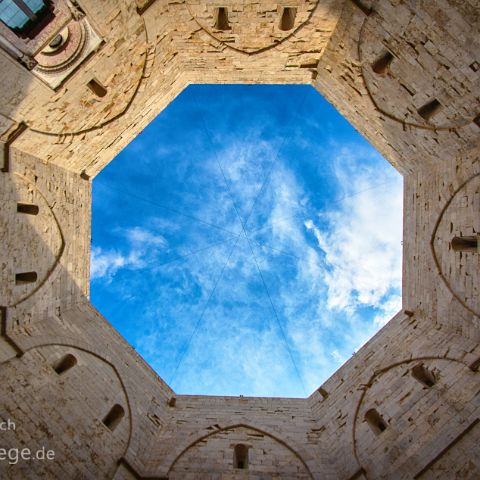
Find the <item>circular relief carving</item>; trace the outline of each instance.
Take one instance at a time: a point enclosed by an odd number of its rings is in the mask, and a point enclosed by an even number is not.
[[[95,53],[87,64],[81,62],[82,68],[69,78],[65,90],[61,89],[50,99],[46,98],[45,104],[32,106],[22,114],[32,130],[42,133],[54,135],[67,135],[98,128],[121,115],[127,110],[141,84],[144,74],[148,51],[146,41],[146,33],[142,19],[134,17],[130,23],[120,23],[117,28],[112,28],[112,38],[106,38],[104,46]],[[56,74],[77,66],[84,58],[90,47],[94,33],[85,18],[79,21],[73,21],[68,24],[68,35],[64,44],[53,53],[48,47],[38,55],[39,64],[37,68],[40,73]],[[101,84],[106,93],[100,96],[88,86],[93,79]],[[50,43],[57,38],[53,37]]]
[[[248,53],[254,53],[274,46],[289,37],[304,24],[308,21],[319,0],[280,0],[274,3],[267,0],[260,0],[248,5],[244,2],[233,0],[207,2],[201,3],[195,0],[187,0],[187,5],[193,17],[204,30],[216,39],[231,48]]]
[[[478,418],[478,402],[472,402],[480,386],[480,376],[461,362],[451,359],[418,358],[405,361],[384,370],[374,377],[360,402],[354,424],[355,451],[358,461],[371,479],[411,479],[420,471],[455,438]]]
[[[36,57],[38,64],[37,68],[43,72],[60,71],[66,69],[80,57],[85,46],[88,36],[88,31],[82,21],[77,22],[72,22],[54,37],[50,43]]]
[[[365,83],[373,101],[380,110],[401,122],[423,128],[442,129],[460,127],[470,123],[480,112],[478,93],[480,82],[480,40],[474,19],[479,13],[465,2],[450,5],[448,16],[437,2],[424,3],[425,10],[429,15],[418,16],[405,2],[379,2],[374,3],[374,10],[366,19],[361,31],[359,49]],[[455,18],[455,33],[452,31],[452,18]]]
[[[475,239],[480,230],[480,212],[479,208],[480,190],[480,174],[469,180],[456,192],[447,204],[441,214],[432,238],[432,246],[435,259],[440,274],[454,296],[467,308],[473,313],[480,317],[480,291],[479,287],[480,275],[480,254],[468,245],[468,240]],[[465,239],[465,244],[461,246],[461,240],[454,239]]]

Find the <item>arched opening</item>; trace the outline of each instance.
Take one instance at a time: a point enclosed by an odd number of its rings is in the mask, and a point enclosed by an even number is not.
[[[459,237],[457,236],[452,239],[451,244],[453,251],[470,252],[478,252],[478,236],[463,236]]]
[[[214,28],[221,31],[230,30],[230,26],[228,20],[228,12],[226,7],[218,7],[216,11],[216,16],[215,21]]]
[[[248,467],[248,448],[246,445],[242,444],[237,444],[234,448],[234,468],[239,469],[247,469]]]
[[[116,403],[102,421],[111,431],[114,431],[121,421],[124,416],[125,412],[122,406]]]
[[[290,30],[294,28],[296,13],[296,8],[288,7],[284,7],[283,9],[279,27],[281,31],[286,31]]]
[[[388,71],[393,60],[393,56],[391,52],[387,51],[381,55],[372,65],[372,69],[375,73],[380,74],[384,74]]]
[[[100,97],[104,97],[107,93],[107,89],[102,85],[96,79],[92,79],[88,82],[87,86],[96,96]]]
[[[37,205],[31,204],[21,203],[17,203],[17,212],[20,213],[32,215],[37,215],[39,212],[39,208]]]
[[[37,281],[37,273],[33,271],[29,272],[16,273],[15,277],[15,284],[18,285],[33,283]]]
[[[386,430],[387,426],[381,415],[378,412],[378,411],[372,408],[365,413],[365,420],[375,434],[378,435]]]
[[[413,367],[411,371],[413,377],[425,386],[429,388],[433,387],[436,383],[436,379],[432,371],[431,371],[422,364],[420,364]]]
[[[72,368],[77,364],[77,360],[76,357],[71,354],[67,354],[56,363],[54,367],[55,372],[59,375],[63,374]]]
[[[435,99],[434,99],[424,105],[417,110],[418,114],[427,121],[440,111],[441,107],[441,104]]]

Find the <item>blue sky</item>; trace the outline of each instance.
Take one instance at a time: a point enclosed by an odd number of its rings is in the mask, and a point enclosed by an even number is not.
[[[402,177],[310,86],[197,85],[189,87],[97,176],[93,183],[93,210],[91,276],[91,301],[177,393],[194,394],[305,397],[320,385],[401,308]]]

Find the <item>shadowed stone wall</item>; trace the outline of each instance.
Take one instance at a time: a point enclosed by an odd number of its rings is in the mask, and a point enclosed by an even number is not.
[[[37,42],[17,41],[3,24],[0,35],[14,42],[30,62],[0,48],[1,105],[0,218],[0,308],[2,327],[0,341],[0,419],[14,419],[17,430],[0,433],[0,447],[52,448],[57,454],[54,462],[0,462],[0,477],[11,479],[70,478],[131,480],[141,478],[201,479],[211,478],[420,479],[479,479],[478,441],[480,436],[479,251],[452,248],[454,237],[478,238],[480,227],[479,139],[480,127],[479,3],[474,0],[405,1],[319,0],[221,2],[144,0],[54,1],[56,18]],[[91,179],[190,83],[311,83],[404,175],[403,310],[313,394],[305,399],[177,396],[89,303],[89,280]],[[46,60],[45,48],[57,33],[66,31],[70,42]],[[234,449],[240,443],[248,448],[248,469],[234,469]],[[291,9],[291,29],[281,29],[285,8]],[[115,404],[123,414],[112,423],[107,420]],[[71,361],[68,369],[59,368],[67,356]],[[223,26],[218,22],[219,8],[224,9]]]

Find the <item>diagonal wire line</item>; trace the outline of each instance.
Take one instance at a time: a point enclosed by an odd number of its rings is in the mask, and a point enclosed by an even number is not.
[[[283,255],[284,256],[291,257],[295,258],[300,261],[303,259],[298,256],[293,254],[294,253],[289,253],[286,251],[282,249],[275,248],[263,243],[261,243],[255,240],[253,240],[254,243],[261,248],[265,248],[272,251],[277,252]]]
[[[142,197],[131,192],[127,190],[114,187],[108,187],[128,196],[132,197],[157,207],[187,218],[198,223],[206,225],[215,229],[223,231],[235,236],[237,236],[239,232],[234,232],[204,220],[200,219],[196,217],[159,203],[149,199]]]
[[[194,250],[186,254],[178,256],[170,260],[157,264],[156,267],[161,267],[168,264],[183,260],[189,257],[197,254],[211,249],[217,246],[228,243],[230,241],[234,239],[232,238],[237,238],[242,236],[242,234],[238,234],[231,238],[225,239],[215,243],[206,246],[196,250]]]
[[[284,330],[281,323],[278,315],[277,310],[274,304],[267,285],[262,271],[259,265],[254,251],[250,240],[248,236],[246,231],[245,226],[242,221],[242,226],[244,234],[250,248],[252,255],[254,261],[261,279],[264,289],[268,297],[270,305],[274,315],[285,344],[288,353],[305,395],[306,397],[307,394],[304,381],[294,357],[293,353],[291,349]]]
[[[278,160],[281,152],[288,138],[285,134],[282,142],[277,150],[275,156],[271,162],[268,170],[264,180],[260,188],[255,197],[251,207],[248,213],[244,222],[246,227],[251,216],[256,206],[258,200],[260,196],[269,182],[273,168],[275,164]],[[213,137],[207,126],[204,116],[200,114],[205,131],[210,140],[213,147],[215,144]],[[307,98],[308,90],[306,90],[304,95],[302,99],[298,105],[298,109],[297,113],[300,112]],[[220,163],[218,159],[218,154],[214,157],[219,165]],[[228,189],[229,186],[228,181],[226,184]],[[222,175],[225,177],[223,174],[223,168],[222,171]],[[240,221],[242,222],[241,218],[239,217]],[[197,100],[197,106],[199,106]]]
[[[305,396],[307,396],[307,393],[304,381],[294,357],[282,325],[268,288],[262,271],[259,266],[257,259],[249,239],[247,236],[247,240],[251,250],[253,258],[257,268],[259,274],[262,281],[263,286],[268,297],[270,305],[276,319],[277,324],[282,336],[289,355],[304,392]]]
[[[231,199],[233,206],[241,224],[244,235],[247,241],[254,261],[262,282],[265,291],[269,300],[270,306],[274,315],[285,344],[288,353],[305,395],[307,396],[305,385],[294,357],[285,333],[280,321],[279,317],[263,275],[263,273],[259,266],[252,244],[247,234],[245,225],[241,218],[235,202],[231,194],[229,185],[227,183],[227,189],[229,190]],[[220,162],[219,165],[222,170],[222,174],[225,178]]]
[[[246,218],[245,223],[245,230],[251,215],[255,208],[258,200],[261,194],[269,183],[274,164],[277,163],[280,153],[284,146],[288,136],[284,136],[281,144],[278,149],[274,159],[272,161],[269,169],[262,185],[256,197],[255,198],[249,213]],[[306,90],[302,100],[299,104],[298,108],[298,112],[300,112],[306,100],[307,94]]]
[[[305,395],[307,394],[304,382],[294,357],[279,317],[268,288],[264,278],[263,273],[259,266],[257,259],[250,240],[247,234],[245,223],[243,222],[232,194],[230,184],[227,180],[224,170],[219,160],[217,154],[215,158],[219,167],[229,195],[233,207],[240,222],[245,238],[248,242],[251,253],[259,274],[264,288],[269,300],[270,305],[282,336],[288,353]],[[266,182],[264,180],[262,187],[259,191],[252,206],[250,213],[256,204],[257,199],[260,193],[261,193]],[[207,128],[205,120],[202,114],[203,123],[207,134],[210,138],[213,144],[212,138]],[[269,177],[273,169],[273,161],[267,175]],[[278,160],[279,153],[278,151],[274,161]],[[249,215],[246,221],[248,221]]]
[[[230,239],[223,240],[199,249],[192,251],[187,254],[179,256],[175,258],[159,264],[157,266],[159,267],[179,261],[183,260],[189,257],[197,254],[211,249],[215,247],[226,243],[232,240],[232,238],[228,238]],[[116,318],[124,311],[127,306],[127,301],[118,301],[118,306],[109,316],[109,318]],[[243,234],[237,234],[234,238],[236,237],[237,241]]]
[[[235,248],[241,236],[239,234],[232,248],[229,253],[228,257],[224,263],[220,272],[217,278],[201,313],[189,338],[181,354],[180,354],[178,362],[169,382],[169,386],[173,384],[173,382],[176,378],[177,373],[184,359],[190,348],[192,342],[200,327],[201,323],[210,301],[212,298],[222,277],[223,277],[226,267],[229,262]]]
[[[336,200],[329,202],[329,206],[337,204],[345,200],[370,190],[375,189],[388,184],[393,184],[395,180],[387,180],[387,181],[380,183],[352,193],[353,194],[345,195]],[[302,212],[300,211],[292,215],[287,216],[280,218],[277,222],[273,222],[272,225],[277,224],[284,220],[288,220],[296,217]],[[249,230],[248,233],[251,234],[259,231],[265,228],[268,228],[268,225],[261,225],[260,227],[253,229]]]
[[[274,315],[285,344],[288,353],[305,395],[307,396],[305,385],[299,369],[296,362],[291,349],[284,330],[281,324],[279,317],[268,288],[262,271],[259,266],[257,259],[250,240],[248,236],[246,231],[245,226],[240,216],[235,202],[232,197],[232,203],[235,210],[237,214],[243,230],[244,235],[247,241],[254,261],[262,282],[265,291],[269,300],[270,306]]]
[[[224,273],[225,269],[238,242],[240,236],[238,236],[227,258],[208,298],[203,310],[189,339],[180,357],[169,384],[172,384],[183,361],[190,348],[193,338],[197,333],[209,303]],[[272,172],[274,163],[277,161],[281,150],[286,142],[286,137],[284,137],[275,157],[271,164],[270,168],[262,185],[254,200],[251,208],[246,218],[247,223],[254,209],[260,195],[264,189]],[[202,122],[205,130],[213,146],[214,146],[213,139],[207,127],[204,116],[201,113]],[[307,91],[299,105],[299,112],[306,99]],[[246,231],[244,225],[240,216],[239,217],[244,235]],[[301,377],[299,377],[301,382],[303,387],[303,381]],[[296,371],[298,372],[298,369],[295,364]],[[283,330],[280,325],[280,327],[283,334]],[[285,342],[287,338],[284,336]],[[290,350],[287,343],[288,350]]]

